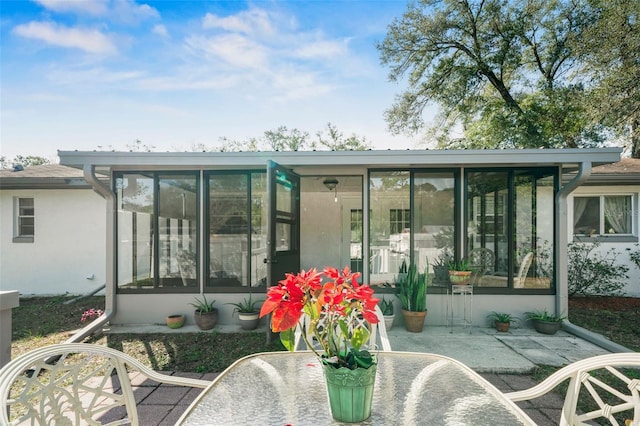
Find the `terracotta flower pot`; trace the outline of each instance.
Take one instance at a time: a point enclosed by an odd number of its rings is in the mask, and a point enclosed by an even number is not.
[[[503,322],[495,321],[495,326],[498,332],[508,332],[510,327],[510,322]]]
[[[175,329],[179,328],[183,326],[185,322],[185,318],[184,315],[178,314],[174,315],[171,315],[167,316],[165,321],[167,326],[170,328]]]
[[[471,279],[472,271],[459,271],[449,270],[449,276],[450,282],[454,285],[468,285]]]
[[[408,311],[402,310],[405,322],[405,327],[407,331],[412,332],[421,332],[424,326],[425,319],[427,314],[427,310],[420,312]]]

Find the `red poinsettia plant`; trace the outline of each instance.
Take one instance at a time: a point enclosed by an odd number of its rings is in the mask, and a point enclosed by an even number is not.
[[[369,324],[377,324],[376,306],[379,300],[373,297],[374,292],[369,285],[357,283],[360,273],[352,271],[347,267],[341,270],[331,267],[326,267],[323,272],[318,272],[316,268],[294,274],[286,274],[286,278],[267,291],[267,299],[261,307],[260,317],[271,314],[271,327],[274,332],[279,332],[282,343],[290,351],[294,351],[296,342],[296,328],[300,327],[300,335],[312,350],[327,363],[352,369],[360,367],[367,368],[375,361],[370,352],[360,348],[368,341],[371,332]],[[317,349],[311,343],[314,339],[322,349]]]

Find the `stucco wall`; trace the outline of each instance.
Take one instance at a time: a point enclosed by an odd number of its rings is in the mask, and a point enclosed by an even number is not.
[[[38,294],[81,294],[92,290],[105,283],[105,252],[106,224],[105,201],[97,194],[90,189],[56,190],[0,190],[0,290],[18,290],[21,295]],[[14,243],[14,197],[34,197],[35,235],[33,243]]]
[[[639,208],[638,204],[640,196],[640,183],[639,185],[617,186],[584,186],[577,189],[568,200],[569,204],[569,224],[573,223],[573,195],[602,195],[629,194],[634,195],[634,202],[635,214],[633,217],[633,229],[635,241],[627,242],[614,242],[603,240],[601,241],[597,251],[604,255],[609,250],[614,248],[618,254],[617,263],[622,265],[626,265],[629,269],[628,273],[629,277],[623,290],[626,296],[640,297],[640,269],[635,266],[631,261],[628,254],[632,250],[638,250],[638,237],[640,233],[640,219],[638,214]],[[569,242],[574,241],[572,227],[568,226]]]

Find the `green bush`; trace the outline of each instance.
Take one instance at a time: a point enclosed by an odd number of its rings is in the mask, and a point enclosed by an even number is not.
[[[593,251],[601,245],[597,241],[592,243],[573,242],[568,245],[568,279],[569,295],[620,295],[625,284],[624,280],[628,279],[627,273],[629,268],[616,262],[619,253],[613,248],[602,254]]]

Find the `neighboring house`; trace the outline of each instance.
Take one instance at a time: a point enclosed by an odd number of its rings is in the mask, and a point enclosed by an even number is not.
[[[0,290],[18,290],[21,295],[41,294],[81,294],[91,291],[105,283],[105,239],[106,235],[105,202],[85,181],[82,170],[61,165],[51,164],[27,167],[20,171],[0,170]]]
[[[232,323],[232,306],[224,304],[244,297],[247,293],[264,294],[267,285],[274,285],[288,272],[324,266],[348,266],[363,273],[363,281],[372,284],[378,293],[393,293],[392,285],[403,263],[415,263],[421,271],[428,267],[432,277],[429,288],[427,324],[444,324],[449,298],[446,278],[437,269],[445,260],[482,254],[481,275],[474,282],[474,324],[487,324],[486,315],[492,311],[507,311],[518,315],[538,308],[565,313],[568,306],[566,274],[567,266],[566,246],[573,228],[567,196],[587,178],[591,168],[620,161],[620,149],[519,150],[399,151],[185,153],[89,152],[59,151],[61,164],[83,169],[93,188],[107,201],[102,215],[93,212],[90,216],[106,218],[106,254],[107,314],[113,324],[158,323],[168,314],[193,312],[188,303],[202,293],[217,301],[221,323]],[[65,237],[59,259],[73,257],[67,252],[74,241]],[[633,198],[636,218],[629,237],[638,237],[636,188]],[[110,175],[109,184],[103,184],[94,177],[96,169]],[[560,176],[578,170],[578,176],[566,183]],[[95,271],[78,271],[82,277]]]
[[[630,251],[639,251],[639,233],[640,159],[624,158],[620,162],[596,167],[592,170],[591,177],[569,197],[569,223],[574,225],[568,228],[570,241],[585,242],[597,241],[601,243],[598,250],[603,254],[613,248],[618,253],[617,262],[629,266],[629,278],[623,291],[630,296],[640,297],[640,270],[631,261],[629,257]]]

